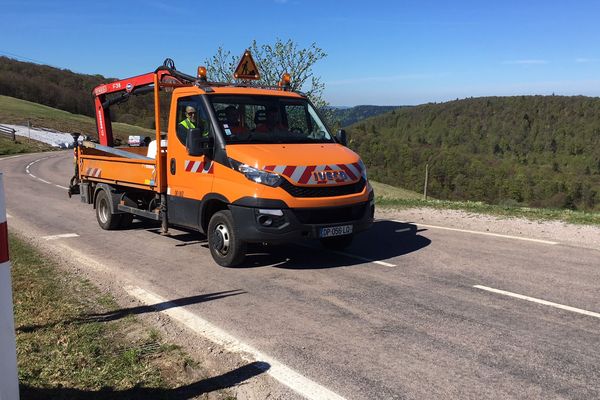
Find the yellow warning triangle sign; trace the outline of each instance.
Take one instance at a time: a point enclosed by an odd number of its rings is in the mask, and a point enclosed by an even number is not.
[[[238,79],[247,80],[256,80],[260,79],[260,75],[258,69],[254,60],[253,59],[249,50],[246,50],[243,55],[234,73],[234,78]]]

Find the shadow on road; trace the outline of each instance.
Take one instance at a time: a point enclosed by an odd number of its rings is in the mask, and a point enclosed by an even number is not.
[[[341,267],[345,267],[362,264],[371,261],[381,261],[388,260],[417,251],[429,245],[432,241],[422,236],[418,235],[417,226],[413,224],[390,221],[376,221],[370,229],[356,236],[351,246],[340,252],[330,251],[322,247],[317,240],[298,245],[264,246],[255,245],[250,247],[244,266],[236,268],[248,268],[268,266],[287,269],[319,269]]]
[[[106,387],[96,391],[72,388],[59,387],[55,388],[39,388],[26,385],[20,385],[20,398],[25,399],[63,399],[76,400],[103,399],[109,400],[162,399],[184,400],[196,398],[203,394],[232,387],[269,370],[270,364],[263,362],[253,362],[221,375],[206,379],[187,385],[171,389],[136,387],[124,390],[116,390],[110,387]]]
[[[26,333],[32,332],[41,329],[49,328],[61,324],[82,324],[92,322],[103,322],[114,321],[130,315],[135,315],[166,310],[171,308],[206,302],[237,295],[245,294],[247,292],[240,290],[225,291],[187,297],[151,305],[147,305],[121,309],[111,311],[104,313],[87,314],[70,320],[60,321],[42,325],[32,325],[17,327],[16,331]]]
[[[330,251],[322,247],[318,240],[304,241],[295,244],[273,245],[249,244],[245,264],[234,268],[273,267],[291,269],[318,269],[353,266],[371,261],[384,261],[420,250],[431,243],[430,239],[419,235],[423,230],[418,230],[416,224],[384,220],[375,221],[370,229],[356,236],[351,246],[341,252]],[[207,248],[208,244],[205,236],[195,231],[180,229],[171,229],[168,238],[176,242],[175,246],[200,245]],[[138,225],[138,229],[143,229],[156,234],[160,234],[160,229],[153,225]]]

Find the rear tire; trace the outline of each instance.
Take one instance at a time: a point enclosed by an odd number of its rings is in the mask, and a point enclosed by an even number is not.
[[[322,246],[328,249],[333,250],[342,250],[350,246],[353,240],[354,235],[350,234],[350,235],[339,236],[335,237],[325,238],[320,239]]]
[[[234,226],[232,214],[230,210],[222,210],[214,214],[210,220],[208,228],[208,242],[211,254],[216,263],[221,266],[228,267],[236,266],[242,263],[246,254],[246,243],[238,239]]]
[[[114,230],[118,228],[121,222],[122,214],[113,214],[111,210],[111,200],[109,196],[105,190],[100,190],[96,198],[96,214],[97,220],[101,228],[105,230]]]

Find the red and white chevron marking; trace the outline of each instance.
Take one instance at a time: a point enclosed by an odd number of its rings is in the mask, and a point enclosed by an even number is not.
[[[0,264],[4,263],[9,261],[8,242],[8,234],[5,201],[3,180],[3,176],[0,172]]]
[[[335,164],[323,165],[301,166],[277,165],[268,165],[263,167],[264,170],[276,173],[285,176],[295,183],[306,185],[317,184],[331,184],[348,183],[358,181],[361,176],[366,179],[366,170],[361,160],[360,162],[349,164]]]
[[[97,168],[87,168],[86,173],[87,176],[96,177],[100,177],[101,173],[101,169]]]
[[[214,162],[205,162],[185,160],[184,168],[186,172],[200,173],[205,174],[214,174]]]

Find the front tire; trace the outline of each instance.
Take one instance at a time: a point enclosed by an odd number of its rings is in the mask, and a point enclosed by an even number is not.
[[[220,266],[229,267],[236,266],[242,263],[246,254],[246,243],[238,239],[234,226],[232,214],[230,210],[223,210],[214,214],[210,220],[208,228],[208,242],[212,257]]]
[[[101,228],[105,230],[113,230],[117,229],[120,225],[122,217],[122,214],[113,214],[111,210],[111,200],[109,196],[105,190],[100,190],[96,198],[96,214],[97,220]]]

